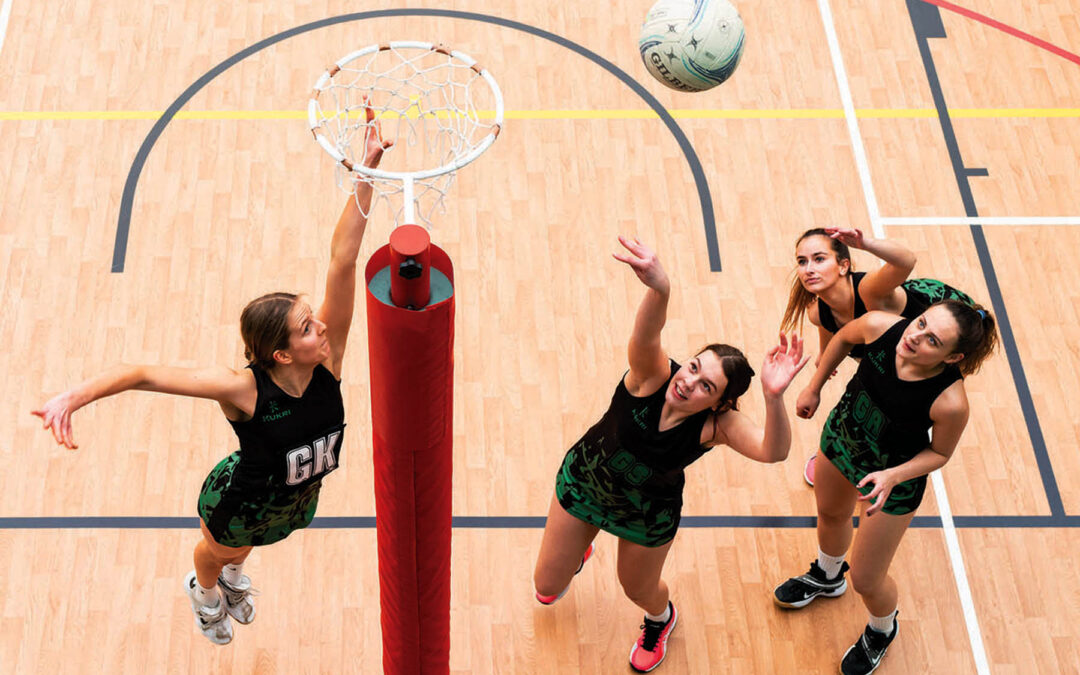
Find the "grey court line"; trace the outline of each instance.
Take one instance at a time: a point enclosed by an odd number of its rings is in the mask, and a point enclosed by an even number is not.
[[[170,105],[156,122],[140,146],[125,182],[119,214],[111,272],[122,273],[124,269],[132,208],[137,184],[143,167],[154,145],[168,124],[192,97],[221,73],[249,56],[283,40],[306,32],[340,23],[385,17],[420,16],[452,18],[484,22],[528,33],[548,40],[582,55],[608,71],[625,84],[648,104],[674,136],[690,167],[697,189],[701,208],[710,266],[713,272],[721,272],[721,267],[711,195],[700,160],[689,140],[665,107],[631,76],[603,57],[561,36],[520,22],[483,14],[451,10],[413,8],[380,10],[347,14],[312,22],[282,32],[258,42],[225,59],[191,85]]]
[[[970,230],[984,276],[1002,343],[1007,358],[1051,514],[1055,516],[1065,516],[1064,507],[1026,375],[985,236],[981,225],[971,225]],[[964,163],[929,46],[929,38],[947,38],[939,8],[922,0],[906,0],[911,20],[959,191],[967,217],[979,217],[969,180],[970,176],[988,176],[989,172],[984,168],[966,168]]]
[[[198,529],[198,517],[106,517],[84,516],[80,517],[0,517],[0,530],[53,529],[73,530],[88,529]],[[680,528],[744,529],[788,529],[811,528],[816,527],[816,518],[812,516],[683,516]],[[1080,516],[1051,515],[1047,516],[953,516],[956,528],[973,529],[1055,529],[1080,527]],[[541,516],[454,516],[451,526],[458,529],[542,529],[547,519]],[[374,529],[376,522],[374,517],[331,517],[315,517],[310,527],[314,529]],[[916,516],[911,524],[912,528],[938,528],[942,526],[940,518],[936,516]],[[852,519],[858,525],[859,517]]]

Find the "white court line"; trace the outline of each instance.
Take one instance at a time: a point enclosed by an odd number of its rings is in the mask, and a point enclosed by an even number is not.
[[[0,53],[2,51],[13,0],[5,0],[1,8],[0,6]]]
[[[1062,216],[1060,217],[977,217],[973,218],[953,217],[880,217],[879,222],[885,226],[963,226],[972,225],[995,226],[1075,226],[1080,225],[1080,217]]]
[[[930,476],[936,495],[946,543],[963,612],[978,675],[989,675],[990,671],[973,602],[945,488],[938,469]],[[857,166],[863,186],[875,237],[883,237],[883,220],[879,215],[864,150],[858,128],[845,71],[828,0],[818,0],[819,7],[847,120]]]
[[[820,0],[818,2],[831,55],[844,113],[852,143],[856,163],[868,209],[871,223],[874,227],[875,235],[881,237],[878,221],[880,217],[878,206],[872,184],[866,156],[858,126],[857,118],[837,38],[830,8],[827,0]]]

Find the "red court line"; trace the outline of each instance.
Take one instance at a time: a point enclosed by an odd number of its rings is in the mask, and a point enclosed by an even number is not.
[[[923,0],[923,1],[957,13],[985,24],[1019,38],[1066,59],[1080,65],[1080,55],[1075,54],[1027,33],[986,16],[943,0]]]

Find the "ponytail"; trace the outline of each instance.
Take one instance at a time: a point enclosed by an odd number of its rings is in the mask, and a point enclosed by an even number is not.
[[[997,347],[998,339],[995,319],[989,311],[976,303],[970,304],[955,300],[946,300],[939,303],[949,310],[958,324],[958,341],[953,353],[963,353],[963,359],[956,364],[964,376],[971,375],[977,372],[986,358],[990,356]]]

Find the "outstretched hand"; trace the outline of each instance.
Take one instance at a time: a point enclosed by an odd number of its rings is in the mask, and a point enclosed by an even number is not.
[[[74,410],[69,392],[64,392],[47,401],[40,409],[32,411],[33,415],[40,417],[43,421],[43,427],[51,431],[58,445],[62,445],[69,449],[77,449],[78,445],[74,441],[71,422],[71,417]]]
[[[365,146],[363,165],[369,168],[376,168],[380,162],[384,151],[393,145],[393,140],[383,140],[380,122],[375,120],[375,114],[370,105],[369,97],[364,96],[364,106],[366,119]]]
[[[825,231],[830,237],[839,241],[851,248],[860,249],[865,249],[865,238],[861,230],[853,228],[825,227]]]
[[[771,396],[779,396],[784,393],[794,378],[811,358],[809,354],[804,354],[804,340],[794,333],[789,336],[781,333],[779,337],[780,343],[769,350],[766,355],[761,374],[761,380],[764,393]]]
[[[612,254],[614,258],[630,266],[641,281],[648,287],[666,294],[670,289],[670,282],[655,253],[636,239],[629,239],[620,235],[617,240],[629,251],[629,255],[617,253]]]

